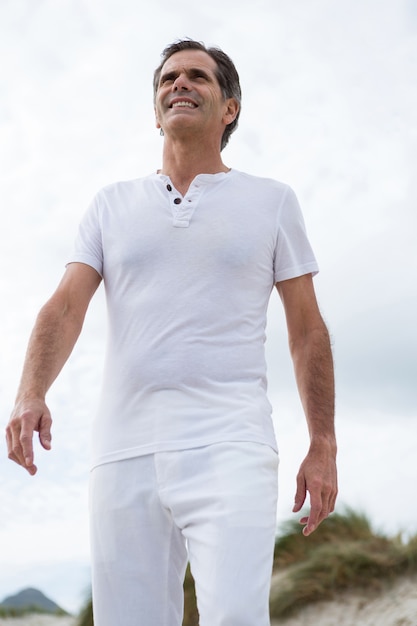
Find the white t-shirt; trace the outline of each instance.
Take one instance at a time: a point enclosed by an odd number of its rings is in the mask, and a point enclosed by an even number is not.
[[[306,236],[303,219],[296,197],[289,187],[274,180],[259,178],[233,170],[227,173],[197,175],[184,198],[176,191],[168,176],[157,174],[104,187],[96,196],[81,223],[73,254],[69,261],[85,263],[96,269],[104,279],[108,310],[108,340],[101,399],[93,428],[93,465],[160,451],[202,446],[224,441],[252,441],[276,447],[267,390],[264,348],[267,305],[275,282],[318,271],[317,264]]]

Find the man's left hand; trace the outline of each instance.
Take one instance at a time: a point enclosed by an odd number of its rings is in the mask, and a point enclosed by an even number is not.
[[[301,518],[300,523],[304,525],[303,534],[307,536],[317,529],[320,523],[330,515],[334,510],[337,493],[337,474],[335,454],[333,446],[323,445],[312,445],[306,457],[300,467],[297,477],[297,487],[293,512],[299,512],[303,506],[307,496],[308,491],[310,495],[310,511],[309,515]]]

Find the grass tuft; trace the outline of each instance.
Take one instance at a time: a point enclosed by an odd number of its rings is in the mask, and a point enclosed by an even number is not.
[[[344,515],[334,514],[319,527],[310,537],[306,538],[300,533],[299,525],[291,523],[283,526],[284,533],[277,538],[274,571],[280,573],[279,581],[273,586],[270,603],[271,616],[276,619],[286,616],[311,603],[334,598],[337,592],[355,589],[379,590],[389,582],[400,576],[417,573],[417,536],[404,543],[399,536],[392,538],[374,532],[366,516],[347,510]]]

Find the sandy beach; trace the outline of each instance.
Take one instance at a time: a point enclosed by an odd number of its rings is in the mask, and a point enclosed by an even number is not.
[[[417,577],[399,579],[391,586],[386,588],[383,593],[369,593],[351,592],[337,596],[337,600],[317,603],[307,607],[291,618],[272,622],[272,626],[417,626]],[[76,617],[57,617],[45,615],[29,615],[21,618],[0,618],[0,626],[76,626]]]

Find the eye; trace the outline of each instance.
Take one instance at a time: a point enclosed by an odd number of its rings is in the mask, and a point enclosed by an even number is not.
[[[162,75],[159,82],[159,85],[163,85],[174,81],[176,77],[176,75],[175,75],[171,73],[163,75]]]
[[[195,69],[190,72],[190,78],[194,80],[199,80],[206,81],[210,80],[207,74],[204,70]]]

